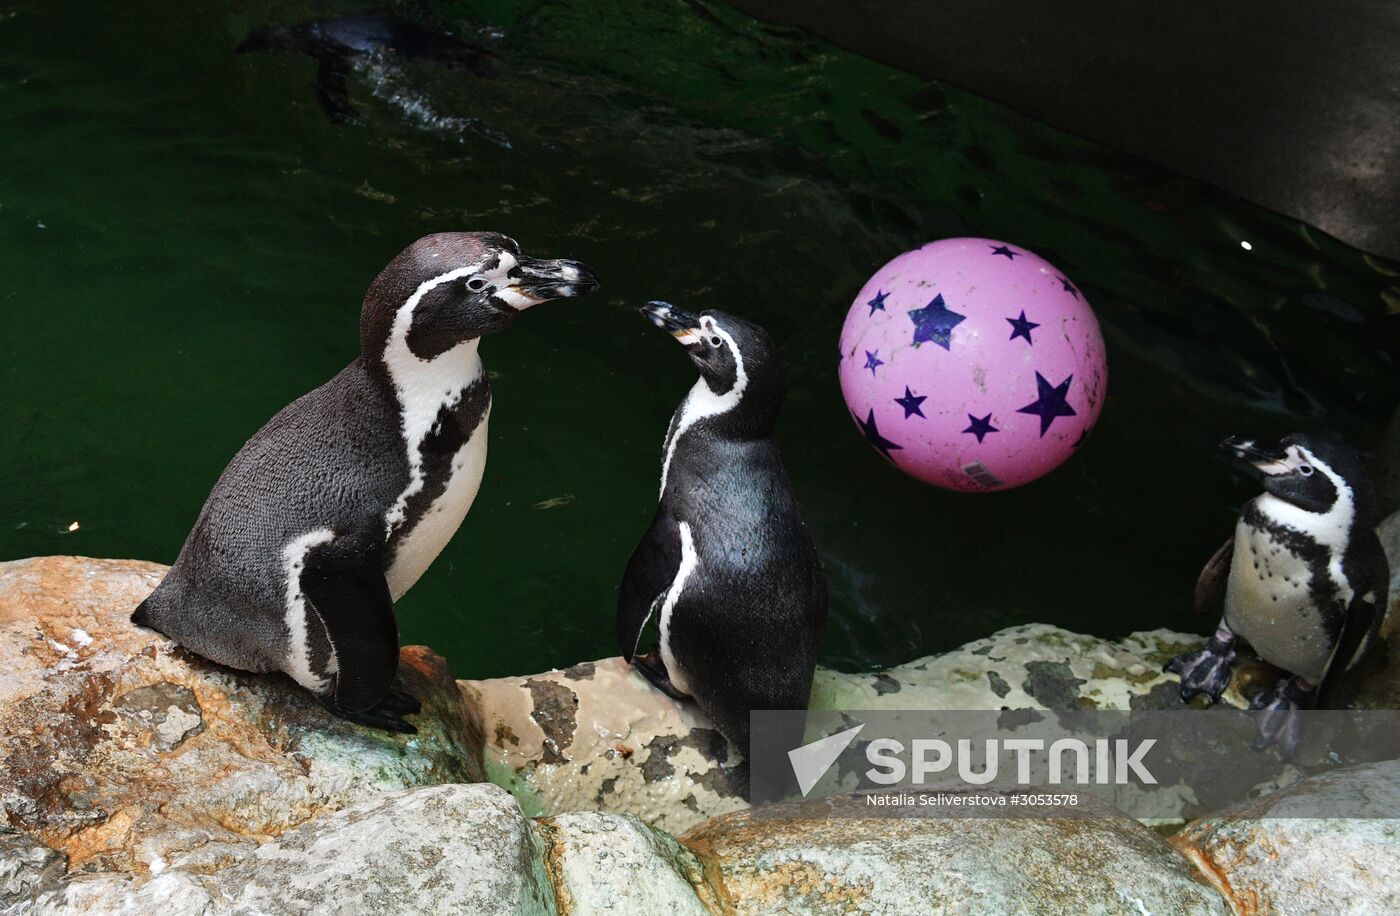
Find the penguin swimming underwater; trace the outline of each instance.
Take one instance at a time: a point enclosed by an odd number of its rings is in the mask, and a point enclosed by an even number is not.
[[[769,335],[758,326],[717,310],[692,315],[655,301],[641,310],[652,322],[676,338],[699,369],[701,376],[673,417],[665,442],[659,502],[652,524],[632,554],[620,590],[616,633],[622,655],[654,685],[675,699],[692,698],[736,750],[748,757],[751,709],[807,709],[827,602],[826,587],[817,554],[800,514],[773,435],[786,389],[781,358]],[[638,652],[643,629],[650,618],[659,624],[660,645],[647,653]]]
[[[351,68],[370,60],[427,60],[457,70],[484,76],[493,57],[489,51],[451,36],[387,15],[359,15],[306,21],[290,26],[266,26],[252,31],[236,49],[236,53],[255,51],[288,51],[304,53],[318,61],[318,70],[315,85],[318,100],[329,119],[337,123],[355,116],[356,110],[350,98],[347,80]]]
[[[398,667],[399,643],[393,604],[417,581],[457,529],[476,495],[484,470],[491,391],[478,352],[479,337],[505,329],[524,310],[543,301],[580,295],[598,286],[593,271],[576,261],[527,258],[514,240],[495,233],[442,233],[421,238],[394,258],[369,285],[360,314],[361,354],[333,379],[284,408],[245,444],[220,475],[169,574],[131,616],[134,623],[157,630],[198,655],[241,670],[286,672],[340,717],[387,730],[414,732],[401,716],[418,710],[418,701],[390,690]]]
[[[1388,563],[1375,529],[1378,519],[1375,493],[1358,455],[1347,445],[1327,438],[1298,434],[1271,445],[1234,437],[1222,444],[1262,475],[1265,492],[1243,507],[1234,535],[1206,565],[1196,589],[1196,609],[1204,611],[1223,604],[1223,620],[1205,648],[1174,658],[1165,667],[1180,676],[1182,701],[1202,693],[1214,703],[1228,686],[1238,641],[1248,644],[1261,659],[1293,675],[1254,697],[1250,709],[1266,711],[1260,718],[1260,747],[1277,740],[1289,755],[1298,741],[1298,723],[1291,711],[1306,707],[1326,708],[1341,678],[1376,639],[1388,598]]]

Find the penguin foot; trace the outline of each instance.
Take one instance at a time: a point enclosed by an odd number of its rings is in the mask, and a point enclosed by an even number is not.
[[[378,711],[388,712],[400,715],[413,715],[421,712],[421,703],[409,694],[394,690],[389,690],[385,696],[374,708]]]
[[[1217,701],[1229,685],[1236,655],[1232,640],[1226,642],[1217,635],[1212,637],[1203,649],[1179,655],[1168,662],[1162,670],[1179,675],[1181,683],[1180,695],[1183,703],[1188,703],[1195,695],[1204,694],[1212,704]]]
[[[660,654],[660,649],[654,649],[647,653],[633,657],[632,662],[633,666],[654,686],[669,697],[678,701],[687,700],[689,696],[677,689],[671,681]]]
[[[422,708],[417,700],[405,694],[390,691],[379,703],[367,710],[359,711],[348,710],[338,705],[332,697],[317,697],[322,705],[333,715],[351,722],[380,730],[405,734],[417,734],[418,728],[404,720],[403,716],[418,712]]]
[[[1257,712],[1256,721],[1259,733],[1252,745],[1255,750],[1261,750],[1276,744],[1284,760],[1291,760],[1295,754],[1301,738],[1301,718],[1298,714],[1312,692],[1310,687],[1300,677],[1277,681],[1274,687],[1263,690],[1251,700],[1249,711]]]

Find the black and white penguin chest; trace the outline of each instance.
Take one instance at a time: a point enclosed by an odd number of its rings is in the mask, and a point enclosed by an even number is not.
[[[396,328],[385,351],[385,362],[398,404],[401,441],[407,468],[407,484],[384,514],[388,564],[385,574],[394,601],[409,590],[433,562],[464,520],[479,490],[487,458],[487,436],[491,399],[490,385],[478,353],[478,340],[469,340],[431,359],[423,359],[413,353],[406,342],[406,328]]]
[[[705,481],[704,476],[682,471],[681,480],[676,480],[677,448],[685,447],[690,453],[690,458],[701,467],[713,469],[726,467],[718,456],[710,455],[708,437],[693,428],[705,420],[736,408],[743,396],[746,381],[741,371],[738,382],[724,394],[716,395],[704,379],[698,380],[674,415],[664,444],[659,500],[670,516],[676,519],[679,544],[679,562],[674,579],[662,595],[657,615],[660,651],[673,685],[684,693],[691,694],[683,660],[678,657],[672,636],[673,617],[683,594],[705,575],[694,526],[702,523],[704,513],[695,503]],[[732,517],[720,523],[733,524],[738,520]]]
[[[1354,591],[1342,570],[1352,521],[1351,503],[1342,498],[1324,515],[1309,513],[1267,493],[1245,506],[1236,529],[1235,551],[1226,590],[1225,619],[1231,630],[1251,644],[1263,660],[1313,681],[1323,677]]]

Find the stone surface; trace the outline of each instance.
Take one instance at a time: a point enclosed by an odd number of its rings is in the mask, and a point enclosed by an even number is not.
[[[330,912],[361,913],[470,914],[481,916],[529,916],[554,913],[554,896],[544,870],[542,844],[516,802],[501,788],[487,784],[425,787],[365,801],[292,830],[211,879],[220,909],[235,913],[320,914]]]
[[[42,916],[91,916],[96,913],[105,916],[201,916],[218,912],[210,894],[196,877],[178,872],[169,872],[147,880],[131,875],[108,873],[76,876],[53,891],[41,895],[32,908],[18,908],[15,912]]]
[[[487,777],[511,790],[528,813],[543,815],[590,810],[635,814],[648,823],[674,834],[713,814],[745,808],[723,768],[729,753],[726,741],[687,703],[677,703],[652,687],[618,657],[532,676],[461,682],[469,703],[482,711]]]
[[[403,650],[403,685],[426,702],[416,738],[391,735],[335,720],[282,676],[247,675],[208,664],[129,624],[126,616],[163,574],[163,567],[135,562],[47,558],[0,564],[0,811],[0,913],[212,913],[309,912],[637,913],[1223,912],[1225,894],[1241,912],[1264,911],[1286,900],[1382,911],[1400,907],[1386,889],[1399,886],[1400,828],[1387,821],[1304,822],[1261,818],[1264,809],[1302,793],[1400,792],[1400,762],[1328,775],[1294,785],[1276,797],[1192,824],[1175,842],[1200,871],[1142,827],[1121,818],[750,820],[729,781],[727,745],[690,705],[668,700],[617,658],[527,677],[453,683],[442,660],[421,647]],[[817,672],[813,707],[855,709],[1172,708],[1178,704],[1176,677],[1160,672],[1167,658],[1202,644],[1199,636],[1152,630],[1114,642],[1029,624],[882,673]],[[1238,707],[1268,668],[1245,663],[1225,699]],[[1400,547],[1400,520],[1382,532]],[[483,772],[515,794],[480,783]]]
[[[1391,613],[1387,621],[1389,632],[1393,633],[1400,624],[1400,614],[1394,613],[1400,602],[1400,510],[1383,519],[1377,530],[1387,556],[1391,576],[1389,590]]]
[[[706,916],[718,902],[705,884],[699,860],[668,834],[649,828],[635,817],[592,812],[578,812],[537,820],[537,827],[547,844],[545,859],[555,890],[560,916],[618,916],[664,914],[671,916]]]
[[[707,818],[747,807],[734,793],[723,767],[729,761],[726,744],[690,703],[673,702],[617,657],[533,676],[461,682],[469,704],[482,710],[488,777],[511,790],[528,812],[542,816],[585,809],[634,814],[653,826],[678,834]],[[818,669],[812,693],[812,708],[829,709],[1171,708],[1180,703],[1176,676],[1162,673],[1161,666],[1173,655],[1204,643],[1203,637],[1161,630],[1135,634],[1119,642],[1079,635],[1051,626],[1036,624],[1007,629],[952,651],[877,673],[850,674]],[[1248,705],[1238,691],[1265,672],[1263,666],[1244,664],[1225,701],[1241,707]]]
[[[1153,833],[1127,819],[1087,817],[1027,819],[860,818],[859,802],[831,801],[845,818],[753,820],[742,811],[713,819],[681,838],[698,855],[728,914],[744,915],[877,913],[891,916],[953,913],[1194,914],[1228,913],[1224,900],[1192,871],[1188,863]]]
[[[425,703],[417,737],[403,737],[355,726],[327,714],[310,696],[280,675],[249,675],[212,665],[129,623],[128,614],[162,577],[165,568],[142,562],[54,557],[0,564],[0,809],[9,825],[65,855],[72,872],[158,873],[171,866],[195,873],[217,870],[295,826],[358,800],[417,785],[480,780],[479,729],[442,659],[423,648],[405,648],[401,660],[402,685]]]
[[[1322,809],[1342,814],[1361,799],[1381,800],[1393,810],[1400,810],[1400,760],[1351,768],[1307,779],[1258,801],[1238,805],[1193,823],[1170,840],[1231,903],[1236,913],[1338,914],[1400,912],[1400,819],[1289,817],[1289,810],[1314,813]]]
[[[1045,624],[1028,624],[1002,630],[954,650],[874,673],[850,675],[819,668],[814,684],[811,705],[818,709],[934,709],[967,710],[1092,708],[1110,710],[1173,708],[1180,704],[1178,679],[1160,670],[1167,660],[1204,642],[1201,636],[1158,630],[1135,633],[1118,642],[1080,634]],[[1242,707],[1248,705],[1238,691],[1251,681],[1253,668],[1244,664],[1223,701]]]
[[[63,855],[21,834],[6,829],[0,832],[0,913],[7,912],[10,908],[30,903],[41,893],[55,887],[66,871],[66,863]]]

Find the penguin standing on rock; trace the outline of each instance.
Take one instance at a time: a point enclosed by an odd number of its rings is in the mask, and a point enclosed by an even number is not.
[[[479,337],[507,328],[523,310],[546,300],[578,296],[597,286],[592,270],[574,261],[527,258],[514,240],[495,233],[442,233],[422,238],[399,254],[373,281],[364,298],[360,323],[361,354],[333,379],[284,408],[243,446],[218,479],[170,572],[131,618],[214,662],[251,672],[283,671],[314,694],[333,713],[358,723],[392,731],[415,732],[402,717],[420,709],[417,700],[392,690],[400,653],[393,606],[430,565],[457,529],[476,495],[484,470],[491,390],[478,353]]]
[[[650,320],[682,344],[701,376],[673,417],[665,442],[659,504],[651,526],[631,556],[620,590],[617,629],[621,653],[656,687],[675,699],[692,699],[737,751],[748,756],[751,709],[806,709],[828,602],[819,559],[800,514],[773,435],[784,397],[783,365],[776,347],[764,329],[718,310],[691,315],[660,301],[641,309]],[[659,626],[660,646],[643,654],[638,643],[649,619]]]
[[[1389,579],[1387,560],[1374,528],[1378,522],[1375,494],[1359,456],[1343,442],[1307,435],[1292,435],[1273,445],[1235,437],[1222,444],[1262,476],[1265,492],[1243,507],[1234,535],[1208,563],[1195,590],[1198,611],[1223,605],[1223,620],[1205,648],[1171,659],[1165,669],[1180,676],[1182,701],[1202,693],[1214,703],[1228,686],[1239,641],[1248,644],[1261,659],[1293,675],[1256,695],[1250,709],[1261,710],[1259,747],[1277,741],[1290,756],[1300,736],[1295,709],[1326,706],[1340,679],[1374,641],[1384,616]]]

